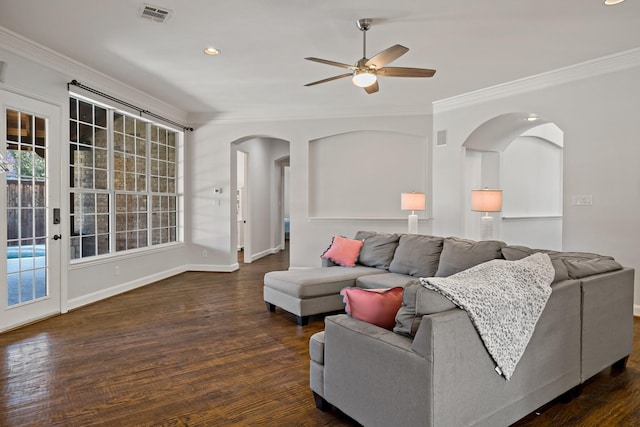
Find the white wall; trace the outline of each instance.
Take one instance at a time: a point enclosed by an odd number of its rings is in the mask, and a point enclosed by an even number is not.
[[[562,216],[562,148],[547,141],[537,138],[525,136],[515,139],[503,153],[502,160],[501,186],[504,193],[502,215],[509,217],[536,216]]]
[[[462,99],[434,106],[434,132],[447,129],[448,145],[433,148],[434,177],[434,234],[464,234],[464,219],[460,202],[456,196],[462,191],[464,178],[462,144],[470,133],[481,124],[494,117],[511,112],[531,112],[557,124],[564,131],[563,250],[588,251],[611,255],[624,265],[639,269],[640,229],[637,213],[640,209],[640,169],[636,166],[640,155],[638,111],[640,107],[640,66],[583,78],[577,73],[573,82],[560,79],[547,85],[539,84],[510,96],[504,86],[483,100],[481,93],[468,97],[468,106]],[[593,206],[572,206],[572,195],[593,195]],[[636,275],[635,313],[640,315],[640,275]]]
[[[425,171],[426,147],[424,136],[411,135],[399,132],[360,131],[343,134],[327,136],[309,142],[309,216],[320,218],[397,218],[400,204],[400,194],[404,192],[425,192]]]
[[[503,191],[502,221],[500,238],[507,242],[531,247],[562,250],[562,222],[563,148],[545,139],[531,136],[522,136],[515,139],[502,154],[501,187]]]
[[[379,133],[399,132],[414,135],[420,138],[424,148],[419,155],[424,157],[421,174],[424,182],[416,183],[430,194],[429,165],[431,116],[413,116],[406,117],[337,118],[330,119],[259,122],[208,121],[196,125],[188,160],[193,192],[189,208],[191,212],[193,245],[188,248],[188,259],[204,268],[200,253],[202,247],[207,247],[212,255],[205,261],[211,269],[230,268],[235,262],[235,251],[231,251],[232,233],[229,226],[231,208],[228,197],[223,193],[221,208],[211,209],[212,194],[207,189],[213,185],[230,188],[236,169],[235,162],[224,161],[230,158],[231,142],[259,137],[281,139],[290,142],[290,201],[289,206],[291,221],[290,264],[293,268],[320,265],[320,255],[330,243],[331,237],[337,234],[353,236],[357,230],[368,229],[384,231],[405,232],[407,227],[407,213],[400,210],[398,188],[383,186],[377,190],[381,194],[393,194],[396,215],[389,217],[389,206],[385,204],[373,208],[367,218],[311,219],[309,213],[309,142],[328,136],[360,131]],[[363,163],[355,166],[364,174],[377,175],[390,172],[366,167],[367,152],[362,152]],[[419,231],[423,233],[430,233],[430,225],[422,212]],[[398,148],[400,157],[408,152]]]

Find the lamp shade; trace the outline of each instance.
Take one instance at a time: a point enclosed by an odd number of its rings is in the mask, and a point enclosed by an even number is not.
[[[420,193],[413,192],[409,193],[401,193],[401,209],[404,210],[421,211],[425,209],[425,193]]]
[[[471,208],[473,211],[486,212],[497,212],[501,211],[502,199],[502,190],[492,189],[479,189],[477,190],[472,190],[471,201]]]

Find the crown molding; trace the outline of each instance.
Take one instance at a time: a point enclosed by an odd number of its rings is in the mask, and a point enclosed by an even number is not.
[[[256,114],[240,114],[221,112],[190,112],[188,115],[188,123],[195,126],[204,124],[214,121],[218,123],[252,123],[282,121],[328,120],[333,119],[337,120],[382,117],[388,118],[393,117],[406,117],[421,116],[426,117],[432,115],[431,108],[425,108],[421,110],[412,107],[408,107],[404,109],[394,107],[393,112],[383,115],[378,111],[372,109],[362,110],[344,110],[336,113],[335,109],[330,111],[326,110],[307,114],[297,114],[293,113],[289,114],[262,114],[259,116]]]
[[[640,48],[625,51],[539,74],[505,83],[433,102],[433,114],[439,113],[520,94],[592,77],[640,66]]]
[[[24,37],[0,25],[0,47],[12,53],[55,71],[59,72],[90,86],[98,86],[102,92],[109,92],[120,98],[131,100],[133,104],[141,103],[150,110],[167,116],[178,121],[185,121],[187,117],[187,112],[181,110],[134,87],[128,85],[86,65]]]

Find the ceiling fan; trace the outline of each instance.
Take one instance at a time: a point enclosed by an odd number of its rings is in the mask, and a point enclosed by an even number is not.
[[[402,45],[397,44],[381,52],[369,59],[366,56],[366,33],[372,25],[372,19],[367,18],[363,18],[356,21],[357,26],[363,33],[363,57],[354,65],[350,65],[338,62],[312,57],[308,57],[304,59],[351,70],[351,72],[309,83],[304,86],[311,86],[347,77],[352,76],[352,80],[355,85],[363,88],[369,94],[378,92],[379,88],[377,76],[396,77],[431,77],[435,74],[436,70],[420,68],[394,67],[386,67],[386,65],[397,59],[410,50]]]

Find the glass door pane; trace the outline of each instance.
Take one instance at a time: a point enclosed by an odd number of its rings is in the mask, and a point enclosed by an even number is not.
[[[46,215],[47,210],[46,143],[46,122],[44,118],[10,109],[6,109],[6,161],[9,167],[6,174],[7,262],[7,307],[19,305],[48,296],[47,276]]]

